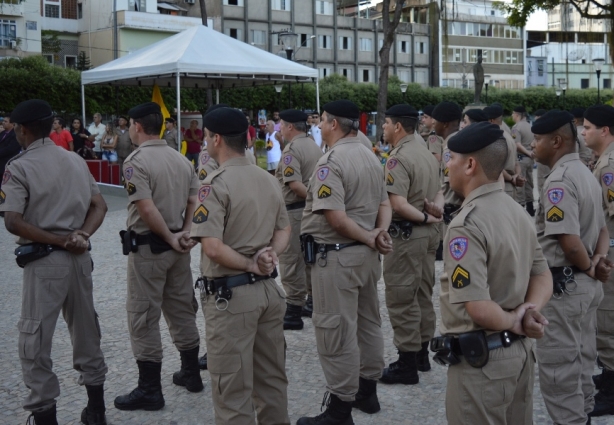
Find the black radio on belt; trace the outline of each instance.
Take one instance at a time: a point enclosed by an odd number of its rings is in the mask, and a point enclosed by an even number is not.
[[[122,243],[122,247],[123,255],[129,255],[130,251],[134,253],[138,251],[137,235],[135,231],[129,230],[121,230],[119,233]]]
[[[303,255],[305,263],[309,265],[311,264],[315,264],[316,260],[316,244],[314,239],[312,235],[304,234],[300,236],[301,248]]]
[[[460,206],[452,204],[445,204],[444,207],[443,220],[446,225],[450,225],[449,224],[452,220],[452,214],[453,214],[460,209]]]

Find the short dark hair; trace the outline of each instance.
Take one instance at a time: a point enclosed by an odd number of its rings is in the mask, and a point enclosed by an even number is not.
[[[168,116],[165,120],[165,122],[174,124],[175,122],[175,120],[173,118],[169,117]]]
[[[52,119],[55,121],[57,120],[61,127],[64,128],[65,124],[64,118],[57,116]],[[53,122],[52,123],[53,125]]]
[[[237,135],[229,136],[220,134],[220,137],[222,137],[226,145],[232,150],[238,153],[245,154],[245,150],[247,147],[247,132]],[[208,137],[213,138],[217,133],[211,131],[207,128],[204,129],[208,132]]]
[[[45,119],[24,124],[20,124],[29,130],[33,135],[37,139],[48,137],[51,131],[53,123],[57,118],[55,117],[50,117]]]
[[[465,154],[465,156],[472,156],[476,158],[488,179],[494,181],[498,179],[506,164],[508,156],[508,147],[505,139],[502,138],[489,145],[471,154]]]
[[[393,117],[389,116],[390,119],[393,125],[400,123],[405,132],[409,134],[413,134],[415,131],[416,124],[417,122],[417,118],[409,117]]]
[[[144,131],[148,135],[159,135],[161,131],[162,127],[162,115],[159,113],[154,113],[135,119],[133,117],[133,122],[140,124]]]
[[[349,118],[342,117],[338,117],[327,112],[327,122],[331,122],[334,120],[336,120],[342,132],[347,133],[348,133],[353,130],[357,130],[357,128],[354,124],[355,120],[353,120]]]

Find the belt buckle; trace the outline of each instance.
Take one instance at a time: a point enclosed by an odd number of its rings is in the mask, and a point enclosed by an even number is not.
[[[507,331],[502,331],[500,334],[500,336],[503,347],[507,348],[511,346],[512,342],[510,333]]]
[[[256,281],[256,275],[253,273],[248,273],[248,280],[249,280],[248,284],[254,284]]]

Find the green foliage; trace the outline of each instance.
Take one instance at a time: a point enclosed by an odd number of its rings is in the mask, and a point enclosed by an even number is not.
[[[58,54],[61,50],[61,42],[57,35],[60,34],[56,31],[48,30],[41,30],[41,39],[42,53],[49,54]]]
[[[77,60],[76,69],[80,71],[85,71],[90,69],[91,65],[90,66],[90,61],[85,52],[86,51],[80,51],[78,55]]]

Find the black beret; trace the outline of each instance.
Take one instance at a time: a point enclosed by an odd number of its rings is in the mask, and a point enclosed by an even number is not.
[[[168,118],[165,118],[165,122],[173,123],[173,124],[175,123],[175,119],[170,117],[166,117]]]
[[[229,108],[229,105],[222,103],[214,105],[213,105],[210,107],[208,109],[205,113],[205,115],[216,110],[220,108]]]
[[[335,116],[355,120],[359,119],[360,112],[358,106],[352,102],[348,100],[336,100],[338,101],[329,102],[322,107],[323,111]]]
[[[484,115],[489,119],[495,119],[503,116],[504,111],[503,110],[502,106],[499,104],[492,104],[492,105],[485,107],[483,110]]]
[[[11,123],[21,124],[25,124],[52,118],[53,114],[51,107],[46,101],[38,99],[31,99],[18,104],[12,112],[10,116]]]
[[[524,106],[518,106],[512,111],[519,113],[524,113],[522,114],[526,113],[526,110]]]
[[[203,119],[203,126],[211,132],[222,135],[229,136],[238,136],[248,131],[248,124],[243,113],[237,109],[225,107],[222,107],[206,114]]]
[[[477,122],[481,122],[488,121],[488,118],[489,119],[481,109],[473,108],[466,111],[465,110],[465,115],[467,115],[474,123]]]
[[[586,109],[581,107],[577,107],[570,110],[570,112],[573,116],[575,118],[583,118],[585,113]]]
[[[584,118],[585,118],[597,127],[601,127],[606,126],[612,129],[614,126],[614,107],[607,105],[595,105],[588,108],[584,114]]]
[[[440,122],[450,122],[462,119],[462,112],[460,108],[456,103],[444,101],[435,106],[431,116],[435,119]]]
[[[307,114],[301,111],[293,109],[287,109],[279,113],[280,118],[284,121],[288,123],[293,123],[306,122],[307,118]]]
[[[149,102],[142,104],[134,107],[128,111],[128,115],[133,119],[141,118],[153,114],[157,114],[155,113],[161,114],[161,108],[157,103],[153,102]]]
[[[498,125],[487,122],[479,122],[466,127],[460,131],[448,141],[448,147],[450,151],[463,154],[476,152],[490,145],[496,141],[504,137],[503,132]]]
[[[573,122],[574,117],[569,112],[557,110],[552,110],[541,116],[539,120],[535,121],[531,128],[532,133],[537,134],[548,134],[553,132],[565,125]]]
[[[385,116],[393,117],[416,118],[420,115],[418,112],[413,106],[406,104],[399,104],[393,106],[385,111]]]
[[[544,109],[539,109],[535,111],[534,114],[535,117],[542,117],[547,111]]]
[[[435,105],[426,105],[422,110],[423,114],[432,117],[432,114],[435,107]]]

